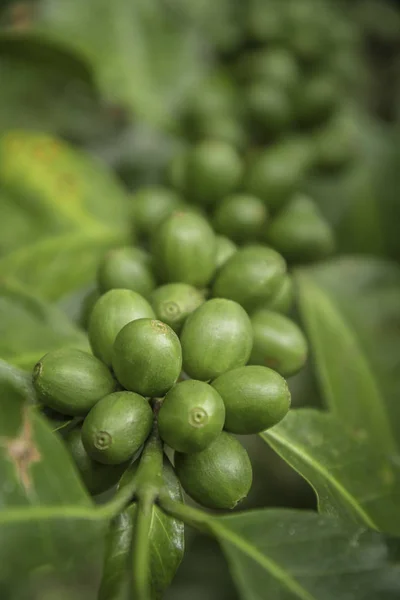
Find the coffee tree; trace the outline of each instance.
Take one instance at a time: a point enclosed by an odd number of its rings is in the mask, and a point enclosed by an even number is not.
[[[0,520],[0,591],[6,599],[91,598],[101,600],[207,598],[334,600],[388,600],[399,596],[399,434],[400,284],[398,232],[398,61],[400,12],[390,1],[268,0],[197,2],[183,0],[51,1],[7,2],[0,10],[0,67],[4,90],[0,99],[0,465],[2,473]],[[391,94],[383,83],[391,78]]]

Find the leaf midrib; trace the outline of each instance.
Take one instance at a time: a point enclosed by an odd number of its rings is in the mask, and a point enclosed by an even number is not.
[[[353,329],[349,324],[342,312],[338,311],[337,307],[320,286],[313,281],[307,275],[298,272],[296,276],[298,281],[306,280],[309,288],[312,288],[313,292],[320,296],[334,315],[343,325],[348,339],[358,354],[359,359],[364,371],[369,379],[371,392],[378,401],[384,396],[376,379],[372,374],[373,370],[370,365],[368,359],[363,352],[356,334]],[[377,438],[374,431],[369,430],[370,435],[378,442],[384,446],[389,454],[397,453],[397,446],[395,442],[386,412],[384,410],[379,412],[377,420],[380,424],[380,430],[385,432]],[[316,358],[318,364],[317,375],[320,380],[322,389],[327,402],[332,412],[340,416],[335,405],[334,399],[335,395],[332,388],[325,361],[320,361]],[[307,324],[307,328],[314,333],[308,337],[315,340],[319,338],[315,334],[316,329],[315,320],[309,315],[305,306],[304,293],[299,292],[299,302],[303,319]],[[320,352],[320,342],[317,340],[317,353],[314,347],[314,357]],[[380,406],[385,407],[385,402],[378,402]],[[373,405],[374,412],[377,413]]]
[[[230,543],[256,562],[262,567],[269,572],[292,592],[298,596],[302,600],[318,600],[312,595],[274,561],[266,556],[244,539],[228,528],[214,521],[211,526],[217,536]]]
[[[377,530],[377,525],[373,522],[369,516],[359,504],[354,496],[347,491],[337,479],[333,477],[327,469],[319,462],[313,459],[311,455],[307,454],[300,446],[292,442],[289,443],[285,438],[279,435],[276,431],[271,430],[260,434],[261,438],[268,443],[273,446],[267,438],[271,438],[275,440],[280,444],[293,452],[297,452],[297,456],[326,479],[341,495],[369,527]],[[315,492],[318,500],[318,505],[321,503],[317,489],[311,480],[305,476],[302,472],[290,463],[293,468],[311,485]]]

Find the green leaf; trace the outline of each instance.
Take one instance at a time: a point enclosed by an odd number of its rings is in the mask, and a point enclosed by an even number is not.
[[[138,519],[142,519],[148,528],[146,537],[150,540],[150,556],[148,568],[150,572],[152,594],[154,598],[161,598],[164,592],[170,584],[178,568],[183,556],[184,548],[184,532],[183,523],[176,519],[167,515],[156,505],[152,505],[148,521],[146,514],[139,513],[136,504],[132,504],[129,508],[118,516],[111,525],[108,537],[106,555],[102,582],[100,591],[99,600],[106,600],[125,599],[132,575],[131,554],[132,541],[140,526]],[[170,463],[165,459],[163,471],[164,483],[169,497],[173,500],[182,502],[182,491],[178,480]]]
[[[127,241],[129,224],[127,196],[105,167],[82,152],[75,150],[64,143],[47,135],[14,131],[0,137],[0,194],[2,209],[2,217],[0,227],[0,277],[12,277],[29,286],[34,292],[53,301],[93,281],[99,259],[107,249]]]
[[[161,598],[164,592],[170,584],[182,560],[184,549],[184,531],[182,522],[165,514],[158,506],[153,504],[147,525],[148,529],[146,537],[150,540],[149,566],[152,593],[155,598]],[[138,519],[147,520],[147,516],[138,511],[136,504],[132,504],[128,509],[116,517],[109,530],[104,568],[99,600],[111,600],[125,598],[132,575],[131,554],[131,547],[139,525]],[[182,490],[171,464],[165,458],[163,472],[165,488],[170,499],[182,503]]]
[[[400,408],[398,400],[400,389],[400,343],[398,333],[398,326],[400,319],[400,271],[398,267],[376,259],[362,258],[344,258],[326,264],[297,272],[297,281],[301,315],[311,345],[312,355],[322,394],[329,409],[359,436],[365,437],[370,443],[389,455],[395,455],[400,434],[397,424],[400,420]]]
[[[104,524],[100,519],[96,521],[93,505],[85,490],[62,442],[50,429],[35,407],[26,403],[26,384],[21,382],[23,376],[17,372],[13,374],[11,368],[7,374],[2,367],[0,374],[0,521],[0,586],[5,598],[32,597],[21,593],[37,585],[43,579],[59,578],[69,575],[72,580],[95,560],[100,549]]]
[[[0,360],[0,393],[6,394],[17,395],[20,399],[28,404],[36,404],[36,395],[33,387],[31,374],[13,366],[2,360]]]
[[[355,524],[376,528],[392,534],[400,534],[400,511],[399,472],[386,456],[380,454],[380,448],[372,445],[355,431],[347,428],[344,423],[333,415],[312,409],[291,410],[283,421],[268,431],[260,435],[275,451],[310,483],[317,494],[320,512],[341,518],[351,526]]]
[[[8,362],[28,370],[32,369],[34,365],[43,355],[52,350],[67,346],[78,348],[89,351],[89,346],[86,335],[73,325],[61,310],[37,298],[11,281],[1,281],[0,286],[0,357]],[[6,371],[6,366],[0,372]]]
[[[184,96],[188,93],[199,74],[201,61],[199,41],[192,27],[187,27],[187,23],[178,18],[167,2],[159,0],[116,0],[111,3],[107,0],[71,0],[67,3],[62,0],[49,2],[41,2],[32,31],[66,46],[82,57],[92,69],[99,88],[107,98],[128,108],[132,115],[141,117],[158,124],[170,124],[172,111],[177,109]]]
[[[311,512],[284,510],[256,510],[220,518],[211,526],[220,543],[229,563],[232,575],[243,600],[257,600],[262,597],[271,600],[335,600],[348,598],[352,600],[387,600],[396,598],[400,593],[400,575],[396,553],[392,553],[392,542],[380,534],[361,528],[350,533],[343,521],[327,516],[321,516]]]
[[[54,44],[42,39],[36,39],[28,35],[7,33],[3,32],[0,37],[0,76],[2,83],[2,93],[0,97],[0,131],[18,128],[49,132],[62,135],[75,140],[96,140],[101,136],[111,132],[114,124],[111,111],[102,105],[90,72],[86,66],[77,56]]]
[[[343,253],[358,252],[400,258],[400,248],[397,223],[400,217],[400,205],[398,201],[398,194],[400,183],[400,155],[398,134],[380,122],[361,112],[358,107],[353,107],[350,124],[356,131],[359,156],[348,170],[341,174],[335,174],[329,177],[316,177],[310,182],[309,191],[312,197],[317,201],[323,212],[335,228],[338,249]]]

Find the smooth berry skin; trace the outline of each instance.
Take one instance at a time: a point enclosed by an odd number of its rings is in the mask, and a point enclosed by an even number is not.
[[[176,212],[163,222],[153,235],[152,242],[152,252],[154,264],[154,269],[160,282],[169,283],[179,282],[202,288],[208,285],[216,269],[216,235],[205,218],[191,211],[182,212]]]
[[[158,287],[152,294],[150,300],[153,308],[158,319],[170,326],[177,334],[179,334],[187,317],[202,304],[205,300],[204,294],[199,290],[188,284],[182,283],[172,283]]]
[[[232,509],[247,496],[252,484],[252,468],[248,454],[239,441],[226,432],[222,432],[206,449],[201,452],[191,454],[175,453],[175,469],[184,490],[198,503],[208,508],[217,509]]]
[[[108,252],[103,259],[99,266],[97,275],[99,288],[102,293],[106,292],[113,289],[128,289],[134,291],[147,298],[156,286],[156,282],[151,269],[151,257],[144,251],[138,248],[132,247],[122,247]]]
[[[191,378],[206,381],[213,379],[223,373],[236,367],[245,365],[250,357],[252,346],[252,332],[250,320],[245,310],[236,302],[221,298],[215,298],[206,302],[190,315],[186,321],[181,336],[181,340],[183,356],[183,369]]]
[[[265,309],[260,309],[251,315],[251,320],[254,339],[252,352],[250,358],[249,363],[255,365],[263,365],[272,368],[283,376],[288,377],[294,375],[303,368],[306,362],[308,354],[308,344],[304,334],[296,323],[284,315]]]
[[[215,389],[206,383],[193,380],[187,380],[179,383],[170,390],[165,397],[162,405],[158,414],[158,424],[160,436],[168,446],[177,451],[186,453],[199,452],[205,449],[222,431],[225,419],[225,408],[223,400]]]
[[[222,375],[213,381],[212,385],[218,392],[224,401],[226,412],[225,429],[230,432],[243,435],[256,434],[272,427],[282,420],[289,410],[291,401],[290,391],[284,378],[275,371],[267,367],[250,365],[236,369]]]
[[[73,416],[85,416],[98,400],[116,389],[117,383],[107,366],[94,356],[84,351],[68,348],[58,350],[52,351],[45,355],[35,366],[33,374],[33,384],[39,399],[43,404],[63,414]]]
[[[155,314],[149,302],[139,294],[131,290],[115,289],[107,292],[98,299],[93,308],[90,315],[88,331],[89,339],[93,353],[109,367],[112,363],[112,352],[115,339],[120,330],[128,323],[141,318],[154,318]]]
[[[156,319],[139,319],[126,325],[118,334],[114,342],[112,363],[115,374],[121,385],[126,389],[151,398],[164,396],[176,382],[180,374],[182,366],[182,351],[179,338],[169,326]]]
[[[105,396],[94,406],[84,420],[82,431],[82,441],[87,452],[93,459],[105,464],[120,464],[130,459],[137,452],[148,436],[151,430],[153,422],[153,412],[147,400],[138,394],[126,391],[121,391]]]
[[[212,290],[212,296],[219,298],[228,298],[242,305],[247,311],[251,311],[263,303],[270,301],[282,283],[286,272],[286,263],[283,257],[273,249],[262,245],[251,245],[238,250],[222,267],[217,273]]]

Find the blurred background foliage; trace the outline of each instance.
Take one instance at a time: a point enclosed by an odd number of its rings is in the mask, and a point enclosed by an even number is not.
[[[129,241],[129,193],[143,183],[161,182],[168,159],[187,142],[184,126],[188,106],[205,90],[218,65],[229,70],[233,57],[245,46],[248,27],[256,37],[270,34],[270,45],[287,45],[287,38],[274,38],[275,0],[65,0],[0,0],[0,281],[0,357],[26,369],[41,351],[41,343],[48,349],[64,343],[85,347],[86,340],[80,328],[69,321],[65,313],[75,321],[82,298],[92,284],[95,265],[105,249]],[[356,156],[345,169],[312,173],[306,186],[336,230],[338,254],[360,254],[400,261],[400,3],[391,0],[321,0],[323,11],[340,10],[345,24],[342,44],[354,45],[354,53],[335,54],[336,65],[347,81],[343,131],[352,131],[357,144]],[[346,283],[355,279],[350,259],[315,278],[356,327],[365,352],[385,382],[384,401],[393,408],[397,392],[398,344],[384,333],[392,327],[398,332],[398,283],[396,266],[381,270],[368,264],[350,289]],[[247,443],[255,467],[253,492],[241,509],[270,506],[315,507],[315,498],[310,486],[261,440],[250,438]],[[237,596],[217,544],[189,531],[185,560],[166,598],[173,600],[186,598],[233,599]],[[313,370],[310,366],[290,381],[295,405],[321,406],[322,401]],[[97,575],[90,573],[71,584],[56,582],[40,592],[40,600],[56,597],[95,598],[92,584]],[[379,334],[384,353],[385,362],[374,345]],[[257,19],[261,2],[265,23]]]

